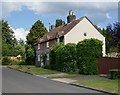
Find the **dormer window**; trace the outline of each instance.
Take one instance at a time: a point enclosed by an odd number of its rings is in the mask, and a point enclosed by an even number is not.
[[[46,42],[46,48],[49,48],[49,42]]]
[[[40,48],[40,44],[38,44],[38,51]]]

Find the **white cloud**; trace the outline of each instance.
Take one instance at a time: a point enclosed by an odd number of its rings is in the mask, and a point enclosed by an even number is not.
[[[59,14],[63,15],[62,14],[64,15],[67,11],[71,9],[76,10],[80,10],[84,11],[83,10],[87,12],[88,13],[94,13],[99,12],[99,13],[103,12],[105,13],[110,11],[114,11],[114,10],[118,9],[118,3],[116,2],[40,2],[37,0],[35,1],[37,2],[29,2],[29,0],[25,1],[27,2],[23,1],[25,2],[2,2],[3,17],[4,16],[5,16],[9,14],[14,11],[20,11],[22,8],[22,6],[27,6],[29,10],[31,10],[35,12],[35,13],[40,15],[53,14],[53,15],[56,14],[61,15]]]
[[[2,16],[5,17],[9,16],[11,12],[16,11],[21,11],[23,6],[25,6],[30,10],[31,10],[36,14],[44,16],[56,15],[59,16],[66,16],[69,10],[77,10],[79,12],[84,11],[87,16],[89,16],[92,21],[93,19],[93,21],[95,24],[106,21],[112,18],[110,17],[109,12],[116,11],[118,8],[118,2],[88,2],[90,1],[86,2],[39,2],[39,0],[35,0],[35,2],[30,0],[27,0],[23,2],[16,2],[13,0],[15,2],[2,2],[2,14],[3,12]],[[10,1],[12,0],[7,0]]]
[[[23,39],[22,40],[26,41],[26,37],[29,32],[30,31],[26,31],[22,28],[13,29],[12,27],[10,28],[14,31],[14,35],[17,40]]]
[[[8,17],[10,14],[11,13],[14,11],[21,11],[22,9],[23,3],[19,3],[11,2],[2,2],[1,6],[2,4],[2,16],[4,17]]]

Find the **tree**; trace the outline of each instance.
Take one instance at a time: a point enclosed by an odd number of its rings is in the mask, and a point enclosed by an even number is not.
[[[31,65],[35,64],[35,52],[34,47],[30,45],[26,45],[25,52],[26,56],[26,60],[25,61],[27,65]]]
[[[39,38],[44,37],[42,36],[48,32],[46,28],[43,23],[39,20],[37,21],[33,24],[31,29],[30,30],[30,31],[27,36],[27,44],[31,44],[31,45]]]
[[[56,22],[55,27],[56,27],[66,24],[64,23],[66,22],[61,19],[57,19]]]
[[[17,41],[14,35],[13,36],[14,32],[12,29],[11,30],[8,23],[7,22],[7,21],[2,20],[2,23],[1,21],[2,24],[0,24],[1,25],[3,26],[1,26],[0,27],[2,27],[2,55],[5,56],[15,56],[16,54],[17,53],[13,50],[15,50],[15,46],[17,43]]]
[[[35,64],[35,54],[36,56],[35,51],[35,47],[33,45],[34,42],[37,41],[38,38],[41,38],[48,32],[46,28],[43,23],[39,20],[37,21],[33,24],[31,30],[30,28],[30,32],[27,36],[27,44],[25,48],[26,60],[26,64]]]
[[[21,38],[19,41],[18,39],[17,45],[15,47],[15,52],[16,50],[17,55],[21,55],[24,59],[25,55],[25,44],[23,40]]]
[[[113,42],[114,40],[113,44],[114,42],[114,47],[117,47],[117,52],[120,52],[120,22],[118,22],[114,24],[113,29],[114,33],[113,31]]]
[[[120,23],[118,22],[115,23],[114,22],[112,26],[111,24],[107,26],[108,35],[109,35],[107,39],[105,40],[107,40],[108,52],[120,52]]]

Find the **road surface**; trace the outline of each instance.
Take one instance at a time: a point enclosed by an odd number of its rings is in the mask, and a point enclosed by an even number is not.
[[[8,67],[3,67],[2,70],[2,93],[100,93],[102,92],[98,92],[93,90],[82,88],[79,87],[66,84],[55,81],[40,77],[33,75],[27,74],[22,72],[7,68]]]

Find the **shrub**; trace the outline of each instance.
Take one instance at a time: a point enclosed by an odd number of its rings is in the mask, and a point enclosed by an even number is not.
[[[61,44],[59,46],[55,47],[53,47],[50,51],[50,64],[52,69],[54,69],[65,72],[75,72],[77,67],[76,66],[76,45],[72,43],[70,43],[65,45]]]
[[[77,66],[79,70],[79,73],[84,74],[91,75],[98,74],[96,57],[97,58],[101,56],[102,56],[102,42],[96,39],[90,38],[92,39],[86,39],[82,41],[77,44]]]
[[[23,61],[19,61],[18,65],[26,65],[28,64],[24,61],[26,60],[21,60]]]
[[[60,45],[54,46],[50,49],[50,56],[49,54],[50,60],[50,68],[56,70],[57,70],[56,55],[58,54],[56,52],[58,48],[59,48],[61,44]]]
[[[36,56],[35,52],[35,48],[30,45],[26,45],[25,50],[26,57],[25,61],[27,65],[34,65],[35,63],[35,56],[36,58],[35,54]]]
[[[110,75],[112,79],[120,79],[120,69],[111,69],[110,71]]]
[[[11,61],[8,57],[4,57],[2,60],[2,65],[10,65]]]

